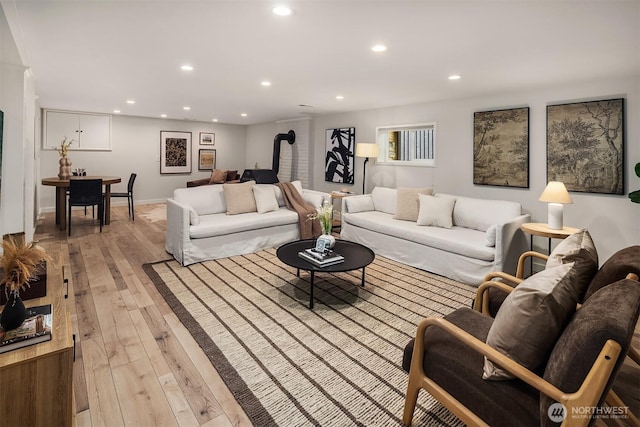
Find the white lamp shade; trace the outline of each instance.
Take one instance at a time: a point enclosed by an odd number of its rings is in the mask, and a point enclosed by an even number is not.
[[[357,143],[356,148],[355,157],[378,157],[379,151],[378,144],[372,143]]]
[[[541,201],[550,203],[571,204],[573,203],[571,198],[565,186],[562,182],[554,181],[550,181],[541,195],[539,199]]]

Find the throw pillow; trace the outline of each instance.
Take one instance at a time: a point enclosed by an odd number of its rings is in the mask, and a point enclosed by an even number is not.
[[[452,228],[453,222],[452,215],[456,199],[452,198],[439,198],[429,195],[419,194],[419,212],[417,220],[417,224],[420,225],[433,226],[445,228]]]
[[[190,224],[193,225],[199,225],[200,223],[200,219],[198,214],[193,207],[189,207],[190,220]]]
[[[559,243],[551,253],[546,263],[545,269],[551,268],[568,263],[575,262],[575,268],[577,271],[577,276],[573,286],[573,290],[578,296],[579,301],[581,301],[591,281],[598,270],[599,261],[597,251],[591,236],[587,229],[583,229],[571,235]]]
[[[227,207],[227,214],[231,215],[252,212],[257,212],[257,207],[253,192],[253,186],[255,185],[255,181],[248,181],[243,183],[223,184],[223,188],[225,200]]]
[[[221,184],[225,182],[227,177],[227,170],[225,170],[213,169],[211,174],[210,181],[208,181],[212,184]]]
[[[349,197],[344,199],[344,203],[346,208],[346,212],[351,213],[355,213],[369,211],[374,211],[374,206],[373,199],[368,195],[360,195],[358,196]]]
[[[489,227],[485,234],[485,241],[486,239],[485,245],[489,247],[495,247],[496,243],[497,230],[497,226],[498,225],[494,224],[490,226]]]
[[[538,273],[528,278],[520,284],[508,295],[497,314],[487,336],[487,344],[530,370],[538,368],[547,358],[568,321],[574,313],[578,299],[571,289],[572,282],[577,278],[573,263],[567,263]],[[483,372],[483,379],[500,380],[513,378],[513,376],[485,357]]]
[[[298,191],[302,196],[303,193],[303,189],[302,184],[300,180],[294,180],[296,181],[292,181],[291,183]]]
[[[253,193],[255,200],[258,213],[264,213],[278,210],[279,208],[278,202],[276,198],[275,192],[273,186],[262,186],[253,185]]]
[[[240,179],[236,176],[238,175],[238,171],[236,170],[228,170],[227,172],[226,181],[230,181],[238,179]]]
[[[432,188],[397,188],[396,208],[394,218],[400,220],[417,221],[419,212],[419,200],[418,198],[419,194],[430,195],[434,193]]]

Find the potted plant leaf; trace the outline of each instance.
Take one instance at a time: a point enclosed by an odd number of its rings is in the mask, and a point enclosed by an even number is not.
[[[635,190],[637,191],[630,192],[628,196],[629,196],[630,200],[635,203],[640,203],[640,190]],[[640,162],[635,165],[635,172],[636,176],[640,177]]]
[[[0,281],[0,288],[4,288],[7,300],[0,318],[0,325],[7,331],[19,327],[26,318],[26,309],[21,299],[19,294],[22,289],[29,286],[29,280],[34,277],[41,262],[50,260],[50,257],[45,250],[37,245],[33,242],[26,243],[22,241],[17,241],[12,237],[3,240],[2,245],[3,252],[0,258],[0,266],[2,269],[3,275]]]

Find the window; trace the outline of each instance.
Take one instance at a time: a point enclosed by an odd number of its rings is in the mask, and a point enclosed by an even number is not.
[[[423,166],[435,166],[435,147],[436,123],[423,123],[421,124],[405,125],[383,126],[376,129],[377,142],[380,148],[377,163],[391,164]]]

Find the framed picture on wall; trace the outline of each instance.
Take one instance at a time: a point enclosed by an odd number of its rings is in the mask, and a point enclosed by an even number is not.
[[[479,112],[474,112],[473,184],[478,185],[484,185],[525,188],[529,188],[529,107]]]
[[[202,145],[215,145],[215,133],[208,133],[200,132],[199,144]]]
[[[216,149],[200,149],[198,154],[198,170],[211,170],[215,169],[216,163]]]
[[[192,166],[191,165],[191,132],[165,131],[160,131],[160,174],[191,173]]]
[[[325,181],[348,184],[354,184],[355,136],[355,127],[349,128],[326,129],[326,145],[325,168]]]
[[[555,105],[547,105],[547,181],[561,181],[569,191],[623,195],[624,191],[624,98]]]

